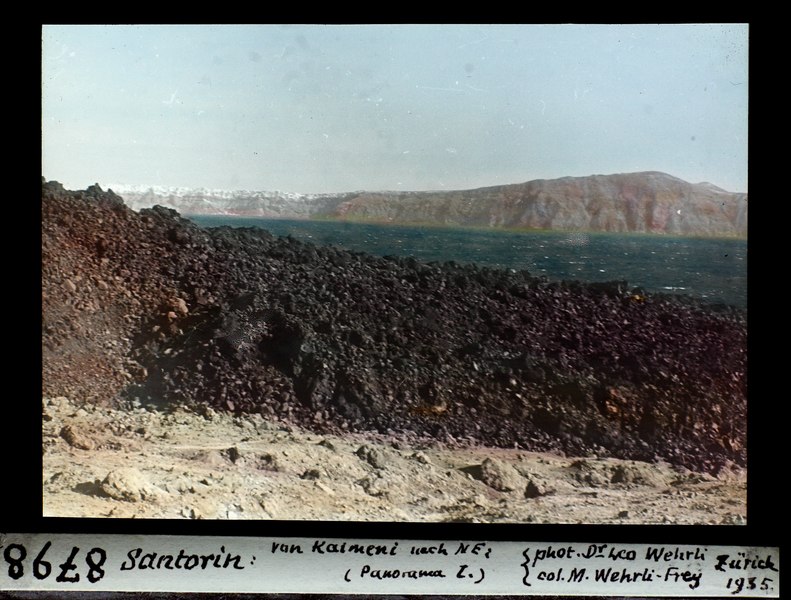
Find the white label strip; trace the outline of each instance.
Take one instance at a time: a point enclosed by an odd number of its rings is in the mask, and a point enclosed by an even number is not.
[[[633,596],[779,597],[779,548],[673,545],[399,540],[180,536],[1,534],[0,545],[0,590],[131,591],[261,593],[502,595]]]

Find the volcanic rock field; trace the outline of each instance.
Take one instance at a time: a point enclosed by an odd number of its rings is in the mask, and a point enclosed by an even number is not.
[[[84,404],[118,408],[181,406],[288,421],[317,433],[340,434],[365,432],[492,447],[663,462],[714,475],[726,465],[746,466],[746,310],[706,305],[689,298],[647,294],[624,283],[552,282],[519,272],[450,263],[425,264],[409,258],[381,257],[310,245],[255,229],[202,229],[162,206],[133,212],[117,195],[93,185],[86,191],[69,192],[56,182],[42,183],[42,340],[44,397],[65,396]]]

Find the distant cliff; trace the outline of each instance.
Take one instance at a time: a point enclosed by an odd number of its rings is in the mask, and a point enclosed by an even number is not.
[[[171,188],[159,186],[111,186],[114,192],[121,196],[126,204],[135,211],[159,205],[177,210],[182,215],[218,215],[305,219],[333,214],[338,204],[356,194],[315,194],[307,195],[275,191],[224,190],[199,188]]]
[[[159,204],[176,209],[183,214],[221,214],[272,217],[336,219],[373,222],[524,229],[654,233],[690,236],[747,237],[747,194],[728,192],[708,183],[693,184],[660,172],[636,173],[563,178],[459,191],[423,192],[358,192],[335,195],[302,195],[262,192],[219,192],[208,190],[121,190],[120,194],[131,207],[136,209]]]

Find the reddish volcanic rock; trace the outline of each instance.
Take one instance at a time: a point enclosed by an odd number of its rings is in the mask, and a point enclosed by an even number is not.
[[[162,206],[133,213],[116,195],[93,186],[84,192],[68,192],[52,182],[42,188],[43,394],[124,405],[185,403],[238,413],[256,413],[288,420],[320,432],[373,431],[431,436],[438,440],[649,460],[662,459],[699,470],[716,471],[729,461],[746,464],[746,312],[735,308],[706,306],[687,298],[633,293],[625,283],[546,282],[527,273],[453,264],[423,264],[413,259],[384,258],[311,245],[256,229],[202,229]],[[627,195],[641,202],[639,189],[624,184]],[[652,224],[670,216],[652,207]],[[590,193],[566,181],[567,194]]]

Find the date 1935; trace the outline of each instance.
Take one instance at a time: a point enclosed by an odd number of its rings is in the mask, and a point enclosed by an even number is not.
[[[758,590],[766,592],[772,590],[773,579],[769,577],[764,577],[760,579],[757,577],[732,577],[727,579],[726,589],[730,591],[732,595],[737,595],[745,592]]]
[[[80,554],[80,547],[73,546],[65,561],[57,565],[55,581],[65,583],[75,583],[80,581],[81,575],[81,569],[89,582],[95,583],[103,578],[105,574],[103,566],[107,558],[105,549],[94,547],[84,555],[84,569],[79,568],[77,560]],[[27,547],[18,543],[12,543],[3,549],[3,557],[8,566],[7,575],[12,579],[17,580],[25,576],[24,561],[28,555]],[[53,572],[53,564],[45,559],[52,544],[49,540],[33,559],[31,571],[33,576],[39,580],[46,580]]]

